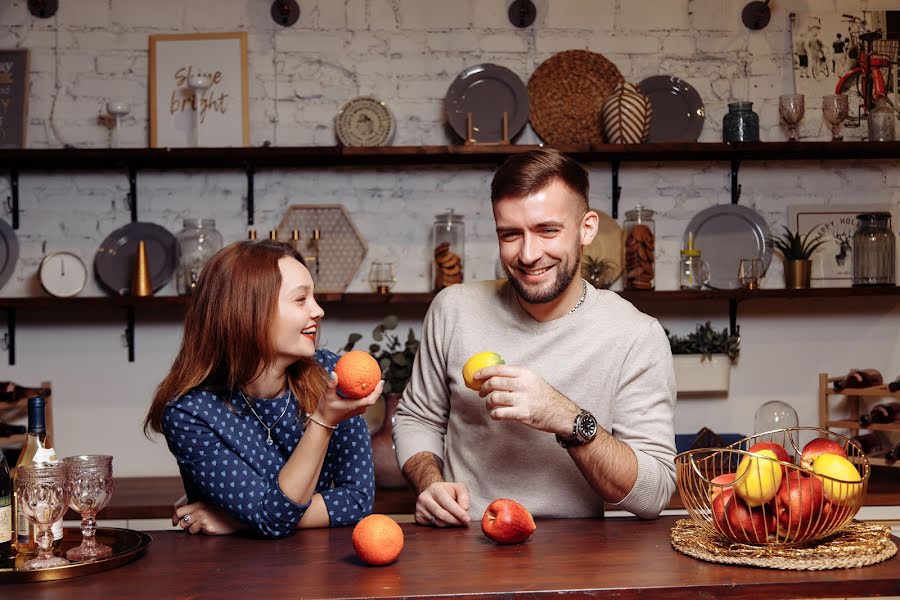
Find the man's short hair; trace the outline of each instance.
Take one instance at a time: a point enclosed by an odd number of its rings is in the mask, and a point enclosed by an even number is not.
[[[511,155],[496,171],[491,186],[491,196],[492,204],[503,198],[528,196],[546,187],[555,180],[559,180],[582,200],[583,212],[588,212],[589,177],[585,169],[577,162],[561,152],[551,149],[540,149]]]

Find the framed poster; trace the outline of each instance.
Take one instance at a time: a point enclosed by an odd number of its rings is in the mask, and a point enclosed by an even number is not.
[[[886,212],[891,214],[891,229],[896,232],[898,211],[896,204],[841,204],[839,205],[797,205],[788,207],[788,227],[804,234],[809,231],[813,231],[812,238],[819,234],[825,242],[813,255],[811,282],[811,287],[850,287],[852,283],[852,240],[857,224],[856,215],[868,212]]]
[[[24,148],[26,143],[28,96],[29,54],[27,49],[13,49],[9,50],[0,50],[0,148]]]
[[[247,32],[229,33],[154,35],[149,38],[149,67],[150,147],[217,147],[249,145],[248,74],[247,59]]]

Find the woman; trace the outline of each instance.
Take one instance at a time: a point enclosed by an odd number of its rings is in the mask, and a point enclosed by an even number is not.
[[[370,436],[361,414],[381,395],[382,381],[368,397],[356,401],[336,395],[336,375],[331,373],[337,358],[332,352],[315,350],[319,324],[324,312],[313,297],[313,281],[299,254],[288,244],[266,240],[234,243],[216,254],[204,268],[186,316],[181,348],[167,377],[160,383],[145,422],[145,431],[162,432],[178,462],[189,503],[176,509],[172,520],[191,533],[227,534],[246,529],[266,537],[284,537],[298,528],[350,525],[371,512],[374,492]]]

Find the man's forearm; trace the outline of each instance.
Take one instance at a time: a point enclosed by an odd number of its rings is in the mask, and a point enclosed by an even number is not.
[[[593,489],[607,501],[616,504],[626,497],[633,487],[637,479],[638,464],[637,459],[631,447],[600,428],[595,439],[588,444],[571,448],[569,452],[574,462]]]
[[[402,468],[402,473],[415,490],[417,494],[421,494],[432,483],[444,481],[442,474],[442,463],[440,459],[431,452],[423,451],[414,455],[406,461]]]

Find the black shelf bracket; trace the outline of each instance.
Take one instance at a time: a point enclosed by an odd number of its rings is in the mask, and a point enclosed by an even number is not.
[[[729,334],[733,336],[738,335],[739,329],[737,322],[737,312],[738,300],[732,297],[729,301]]]
[[[12,228],[16,231],[19,227],[19,174],[17,170],[13,169],[10,172],[10,207],[12,223]]]
[[[131,215],[131,222],[133,223],[137,221],[137,193],[136,170],[135,166],[128,166],[129,193],[128,199]]]
[[[741,193],[741,186],[738,182],[738,174],[740,166],[740,161],[736,159],[731,159],[731,204],[738,204]]]
[[[255,168],[253,164],[248,162],[249,163],[245,163],[245,169],[247,180],[247,206],[248,226],[254,225],[255,202],[254,191]]]
[[[128,350],[128,362],[135,362],[135,306],[128,306],[126,309],[126,318],[125,339]]]
[[[15,344],[16,322],[16,309],[12,307],[6,307],[7,317],[7,332],[5,336],[5,342],[8,353],[8,365],[15,365]]]
[[[619,203],[621,195],[621,186],[619,186],[619,173],[620,161],[616,160],[611,161],[612,185],[612,216],[614,220],[618,218]]]

